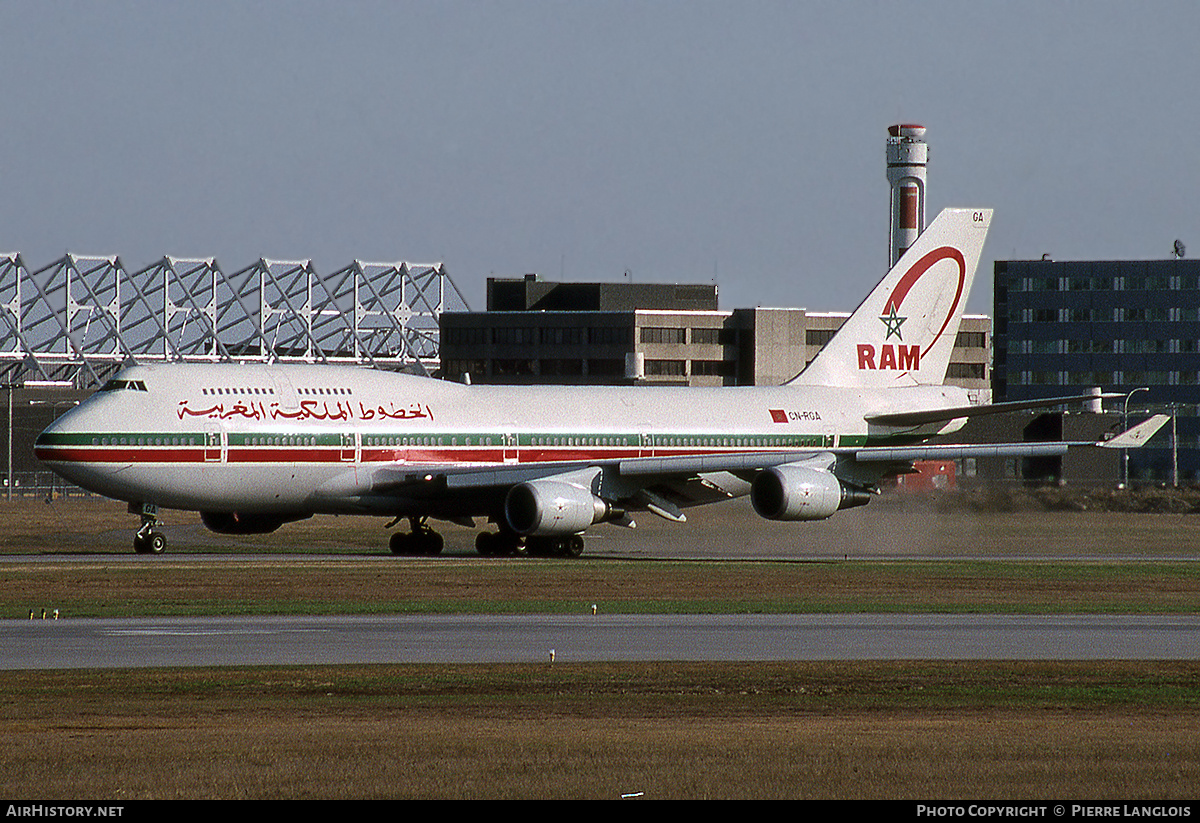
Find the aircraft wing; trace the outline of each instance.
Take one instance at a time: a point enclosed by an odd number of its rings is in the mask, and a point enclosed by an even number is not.
[[[1076,447],[1133,448],[1141,446],[1170,419],[1165,415],[1157,415],[1108,440],[1097,442],[1081,441],[838,447],[817,449],[630,458],[571,462],[521,463],[472,467],[453,464],[395,465],[377,468],[370,480],[370,495],[418,498],[437,497],[454,492],[472,491],[503,496],[504,491],[519,484],[567,478],[574,484],[585,484],[601,497],[635,508],[643,508],[673,520],[683,520],[682,508],[748,494],[750,481],[757,472],[784,466],[819,465],[838,475],[845,464],[873,467],[879,476],[893,469],[888,464],[907,464],[920,460],[974,458],[1059,456]],[[864,481],[855,473],[847,479],[853,484]]]
[[[1083,441],[1074,442],[1068,441],[1031,442],[1001,444],[946,444],[897,447],[866,447],[857,450],[854,455],[857,461],[904,461],[966,458],[1054,456],[1064,454],[1072,447],[1095,447],[1113,449],[1138,448],[1145,444],[1170,418],[1164,414],[1159,414],[1110,439],[1097,442]]]
[[[864,462],[907,462],[932,459],[957,459],[966,457],[1055,456],[1077,447],[1139,448],[1169,420],[1168,415],[1159,414],[1106,441],[1057,441],[983,444],[947,444],[904,446],[865,446],[655,457],[617,458],[595,461],[528,463],[482,466],[451,464],[398,465],[382,467],[373,474],[372,491],[378,493],[421,486],[436,481],[452,489],[503,487],[598,466],[605,467],[623,477],[682,476],[716,472],[749,472],[809,459],[820,454],[848,457]]]
[[[1017,401],[911,411],[889,412],[866,415],[864,419],[869,423],[896,427],[907,426],[915,426],[967,417],[991,415],[1015,411],[1050,407],[1076,402],[1123,397],[1121,393],[1105,393],[1051,398],[1037,400]]]

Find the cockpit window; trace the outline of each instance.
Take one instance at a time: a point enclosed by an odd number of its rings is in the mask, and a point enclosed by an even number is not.
[[[136,380],[109,379],[98,391],[106,392],[111,391],[129,390],[146,392],[147,390],[144,381]]]

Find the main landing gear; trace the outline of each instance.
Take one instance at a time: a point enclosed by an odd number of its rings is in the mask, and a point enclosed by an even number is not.
[[[133,546],[136,553],[141,554],[160,554],[166,549],[166,538],[158,528],[161,524],[157,516],[157,507],[152,504],[136,504],[130,503],[129,512],[141,515],[141,524],[134,537]]]
[[[522,536],[508,528],[505,523],[498,531],[482,531],[477,534],[475,542],[477,552],[484,557],[579,557],[584,551],[584,538],[582,534],[574,534],[566,536]],[[410,532],[394,532],[389,539],[389,548],[392,554],[400,556],[433,556],[441,553],[444,543],[442,536],[429,527],[425,517],[407,517],[412,527]],[[392,527],[403,518],[398,517],[387,525]]]
[[[524,553],[525,547],[520,536],[513,532],[503,530],[499,532],[492,532],[484,531],[477,534],[475,542],[477,552],[483,557],[502,557],[517,556]]]
[[[389,540],[389,549],[394,555],[411,556],[431,556],[439,554],[443,550],[444,540],[440,534],[428,527],[424,518],[410,517],[411,533],[396,532],[392,534]]]
[[[476,537],[476,549],[482,556],[489,557],[529,556],[534,557],[577,557],[582,554],[585,542],[581,533],[564,537],[540,537],[532,536],[524,538],[512,532],[503,531],[497,532],[481,532]]]

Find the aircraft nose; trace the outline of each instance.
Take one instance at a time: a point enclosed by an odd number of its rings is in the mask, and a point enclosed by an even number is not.
[[[34,449],[37,459],[50,462],[78,460],[82,458],[79,448],[92,444],[91,436],[96,432],[92,413],[86,401],[69,409],[55,419],[35,439]]]
[[[41,460],[55,459],[59,450],[70,446],[72,442],[82,430],[78,424],[78,407],[69,410],[57,418],[38,435],[35,441],[35,454]]]

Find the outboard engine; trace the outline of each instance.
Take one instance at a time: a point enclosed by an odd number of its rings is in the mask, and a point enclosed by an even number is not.
[[[870,498],[870,492],[846,484],[829,471],[796,465],[784,465],[766,469],[758,473],[752,483],[750,497],[755,510],[759,515],[767,519],[782,521],[819,520],[826,519],[838,510],[867,504]]]

